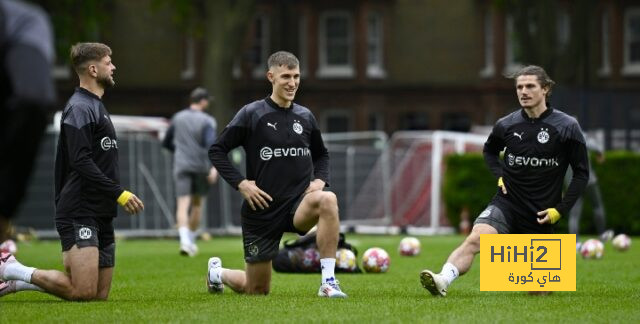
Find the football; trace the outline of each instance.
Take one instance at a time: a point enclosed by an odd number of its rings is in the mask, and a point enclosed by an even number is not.
[[[313,248],[309,248],[304,251],[303,257],[303,261],[302,263],[304,268],[308,270],[317,271],[320,269],[320,255],[317,249]]]
[[[5,252],[13,254],[16,254],[17,250],[17,245],[13,240],[9,239],[0,244],[0,252]]]
[[[580,249],[580,252],[583,258],[588,259],[600,259],[603,255],[604,250],[604,246],[602,242],[596,239],[589,239],[583,243]]]
[[[365,251],[362,258],[362,263],[363,267],[366,272],[378,273],[382,273],[386,272],[389,268],[390,264],[390,259],[388,253],[384,249],[376,247],[372,247]]]
[[[356,256],[351,250],[342,248],[336,251],[336,268],[349,272],[353,272],[356,268],[357,264],[356,263]]]
[[[419,254],[421,249],[421,244],[419,240],[417,238],[413,237],[404,237],[400,242],[398,249],[400,255],[407,256],[415,256]]]
[[[612,243],[615,249],[621,251],[625,251],[630,248],[631,242],[631,238],[625,234],[617,234],[613,239]]]

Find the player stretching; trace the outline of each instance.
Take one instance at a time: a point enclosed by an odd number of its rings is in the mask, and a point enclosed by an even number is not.
[[[543,69],[537,66],[527,66],[511,76],[515,81],[517,95],[522,108],[500,119],[495,125],[484,146],[484,160],[497,180],[499,189],[488,206],[476,219],[472,231],[462,244],[452,252],[439,274],[424,269],[420,275],[421,283],[431,294],[445,296],[449,285],[459,276],[467,272],[480,248],[480,234],[548,234],[553,232],[553,225],[560,219],[561,215],[566,215],[582,193],[587,183],[588,175],[588,163],[584,137],[577,121],[573,118],[560,111],[547,106],[546,99],[550,94],[554,83]],[[570,164],[574,173],[566,194],[562,197],[563,176]],[[504,161],[500,161],[499,153],[504,149]]]
[[[110,289],[115,261],[115,249],[113,219],[117,214],[117,202],[129,213],[136,214],[144,208],[142,202],[119,184],[118,163],[118,147],[115,130],[108,113],[101,99],[106,89],[114,86],[113,73],[115,68],[111,60],[111,48],[101,43],[78,43],[71,48],[71,61],[80,81],[80,85],[68,101],[62,115],[55,165],[55,206],[56,212],[55,225],[60,236],[66,273],[55,270],[45,270],[24,266],[9,253],[0,255],[0,279],[6,282],[6,288],[0,291],[0,295],[23,290],[41,290],[67,300],[107,300]]]
[[[300,80],[299,61],[293,54],[281,51],[270,55],[267,76],[272,85],[272,94],[267,98],[253,102],[243,107],[224,130],[209,152],[210,159],[222,177],[245,197],[241,210],[244,251],[246,266],[245,271],[239,270],[223,269],[219,257],[209,259],[207,281],[210,292],[221,292],[225,284],[238,293],[259,294],[268,294],[270,289],[272,260],[276,255],[283,232],[295,232],[303,234],[317,224],[317,243],[321,257],[322,279],[318,295],[322,297],[346,297],[334,276],[335,258],[339,232],[338,204],[335,194],[323,190],[329,179],[329,157],[313,114],[306,108],[293,102]],[[241,145],[246,153],[246,179],[230,162],[226,153]]]

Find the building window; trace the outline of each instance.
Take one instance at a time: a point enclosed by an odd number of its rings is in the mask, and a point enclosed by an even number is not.
[[[622,71],[623,74],[628,75],[640,75],[640,8],[636,7],[636,8],[629,9],[625,12],[624,21],[624,65]]]
[[[351,130],[351,115],[348,110],[338,109],[333,109],[323,112],[323,118],[324,132],[330,133],[335,132],[347,132]]]
[[[378,13],[370,13],[367,19],[367,76],[371,78],[384,78],[386,75],[383,64],[383,21],[382,16]]]
[[[563,52],[567,47],[569,43],[570,37],[570,30],[571,32],[570,23],[570,17],[566,9],[559,9],[559,10],[556,16],[557,36],[557,41],[558,47],[557,49],[559,53]]]
[[[515,30],[514,19],[513,15],[507,15],[506,22],[506,40],[505,44],[506,44],[505,73],[508,74],[514,73],[523,67],[522,60],[522,49],[517,38],[517,34]]]
[[[370,112],[368,118],[368,130],[373,131],[380,130],[384,130],[384,118],[382,113],[378,112]]]
[[[495,76],[494,53],[494,37],[493,18],[493,14],[492,9],[488,8],[485,13],[484,18],[484,68],[480,72],[480,76],[486,78]]]
[[[181,79],[186,80],[190,80],[194,78],[195,74],[195,42],[193,36],[187,36],[185,41],[184,54],[184,59],[182,71],[181,70],[180,75]]]
[[[298,58],[300,62],[300,68],[301,78],[307,77],[308,71],[308,66],[307,62],[308,54],[307,48],[308,44],[307,42],[308,34],[307,36],[308,30],[308,19],[304,14],[299,17],[298,39],[299,49],[299,53]]]
[[[252,76],[257,79],[263,79],[265,75],[265,71],[267,68],[267,61],[269,53],[269,28],[268,17],[265,15],[258,15],[254,20],[252,32],[253,37],[252,44],[250,48],[248,58],[250,65],[252,68]]]
[[[602,26],[601,27],[601,66],[598,72],[599,76],[606,76],[610,75],[611,71],[610,60],[609,43],[610,29],[609,27],[610,21],[608,12],[604,11],[602,15],[601,22]]]
[[[425,130],[429,129],[429,119],[427,113],[423,112],[409,112],[402,115],[400,119],[400,129],[409,130]]]
[[[332,11],[323,13],[320,15],[319,42],[319,68],[317,74],[319,78],[327,77],[342,78],[350,78],[355,75],[352,56],[353,36],[352,17],[347,11]]]

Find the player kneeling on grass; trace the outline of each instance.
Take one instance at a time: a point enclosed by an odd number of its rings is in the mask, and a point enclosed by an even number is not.
[[[56,228],[60,236],[66,273],[55,270],[45,270],[24,266],[8,253],[0,254],[0,296],[18,291],[29,290],[43,291],[67,300],[107,300],[110,289],[115,261],[115,248],[113,219],[117,214],[118,203],[130,214],[135,214],[143,210],[143,203],[132,193],[123,189],[119,183],[118,168],[118,148],[114,126],[101,99],[106,89],[114,85],[113,74],[115,67],[111,61],[111,48],[101,43],[78,43],[71,48],[71,61],[80,79],[80,85],[68,101],[62,115],[55,165],[55,190]]]
[[[573,118],[560,111],[547,106],[546,99],[550,94],[553,82],[542,68],[537,66],[527,66],[514,74],[517,95],[522,108],[498,120],[484,145],[484,158],[489,168],[498,181],[499,188],[489,205],[476,219],[471,233],[459,247],[453,251],[439,274],[426,269],[420,273],[421,284],[433,295],[445,296],[452,281],[469,270],[475,256],[480,250],[480,234],[551,234],[555,223],[560,219],[561,215],[566,215],[585,189],[589,175],[587,154],[584,137],[577,121]],[[573,170],[573,177],[566,193],[562,198],[563,178],[570,164]],[[500,153],[504,149],[504,161],[500,161]]]
[[[246,266],[245,271],[221,268],[221,259],[214,257],[209,260],[207,279],[209,292],[221,292],[225,284],[236,292],[251,294],[268,294],[270,289],[272,260],[277,254],[280,241],[284,232],[306,233],[317,223],[317,245],[321,256],[322,279],[318,296],[346,298],[334,276],[335,258],[339,235],[339,222],[337,198],[332,192],[323,191],[329,179],[329,156],[316,121],[310,110],[293,102],[300,80],[299,60],[289,52],[277,52],[269,57],[267,77],[272,85],[272,94],[267,98],[253,102],[243,107],[227,126],[209,151],[210,160],[222,177],[242,194],[245,200],[241,210],[244,251]],[[246,179],[230,162],[227,154],[233,149],[241,145],[246,153]]]

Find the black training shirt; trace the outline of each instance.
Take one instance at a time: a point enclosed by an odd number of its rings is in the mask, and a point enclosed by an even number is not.
[[[115,217],[117,213],[117,199],[124,189],[119,185],[118,148],[116,134],[108,112],[99,97],[83,88],[77,88],[67,103],[62,115],[60,133],[55,164],[55,189],[56,217]]]
[[[246,179],[256,181],[256,185],[276,200],[300,195],[309,185],[310,181],[317,178],[329,184],[329,156],[316,121],[309,109],[294,103],[290,108],[279,107],[269,97],[249,104],[243,107],[226,127],[209,151],[210,160],[224,179],[233,187],[237,189],[240,182],[245,178],[230,162],[227,155],[234,148],[242,146],[246,152]]]
[[[507,190],[506,196],[499,188],[494,200],[496,204],[506,203],[524,214],[536,218],[536,212],[555,207],[565,217],[582,193],[588,181],[588,160],[584,137],[577,120],[558,110],[549,108],[538,118],[530,119],[522,108],[498,120],[484,146],[484,155],[485,161],[496,178],[502,177]],[[574,175],[566,194],[562,198],[563,179],[569,165],[573,168]],[[500,160],[499,153],[504,149],[504,160]]]

